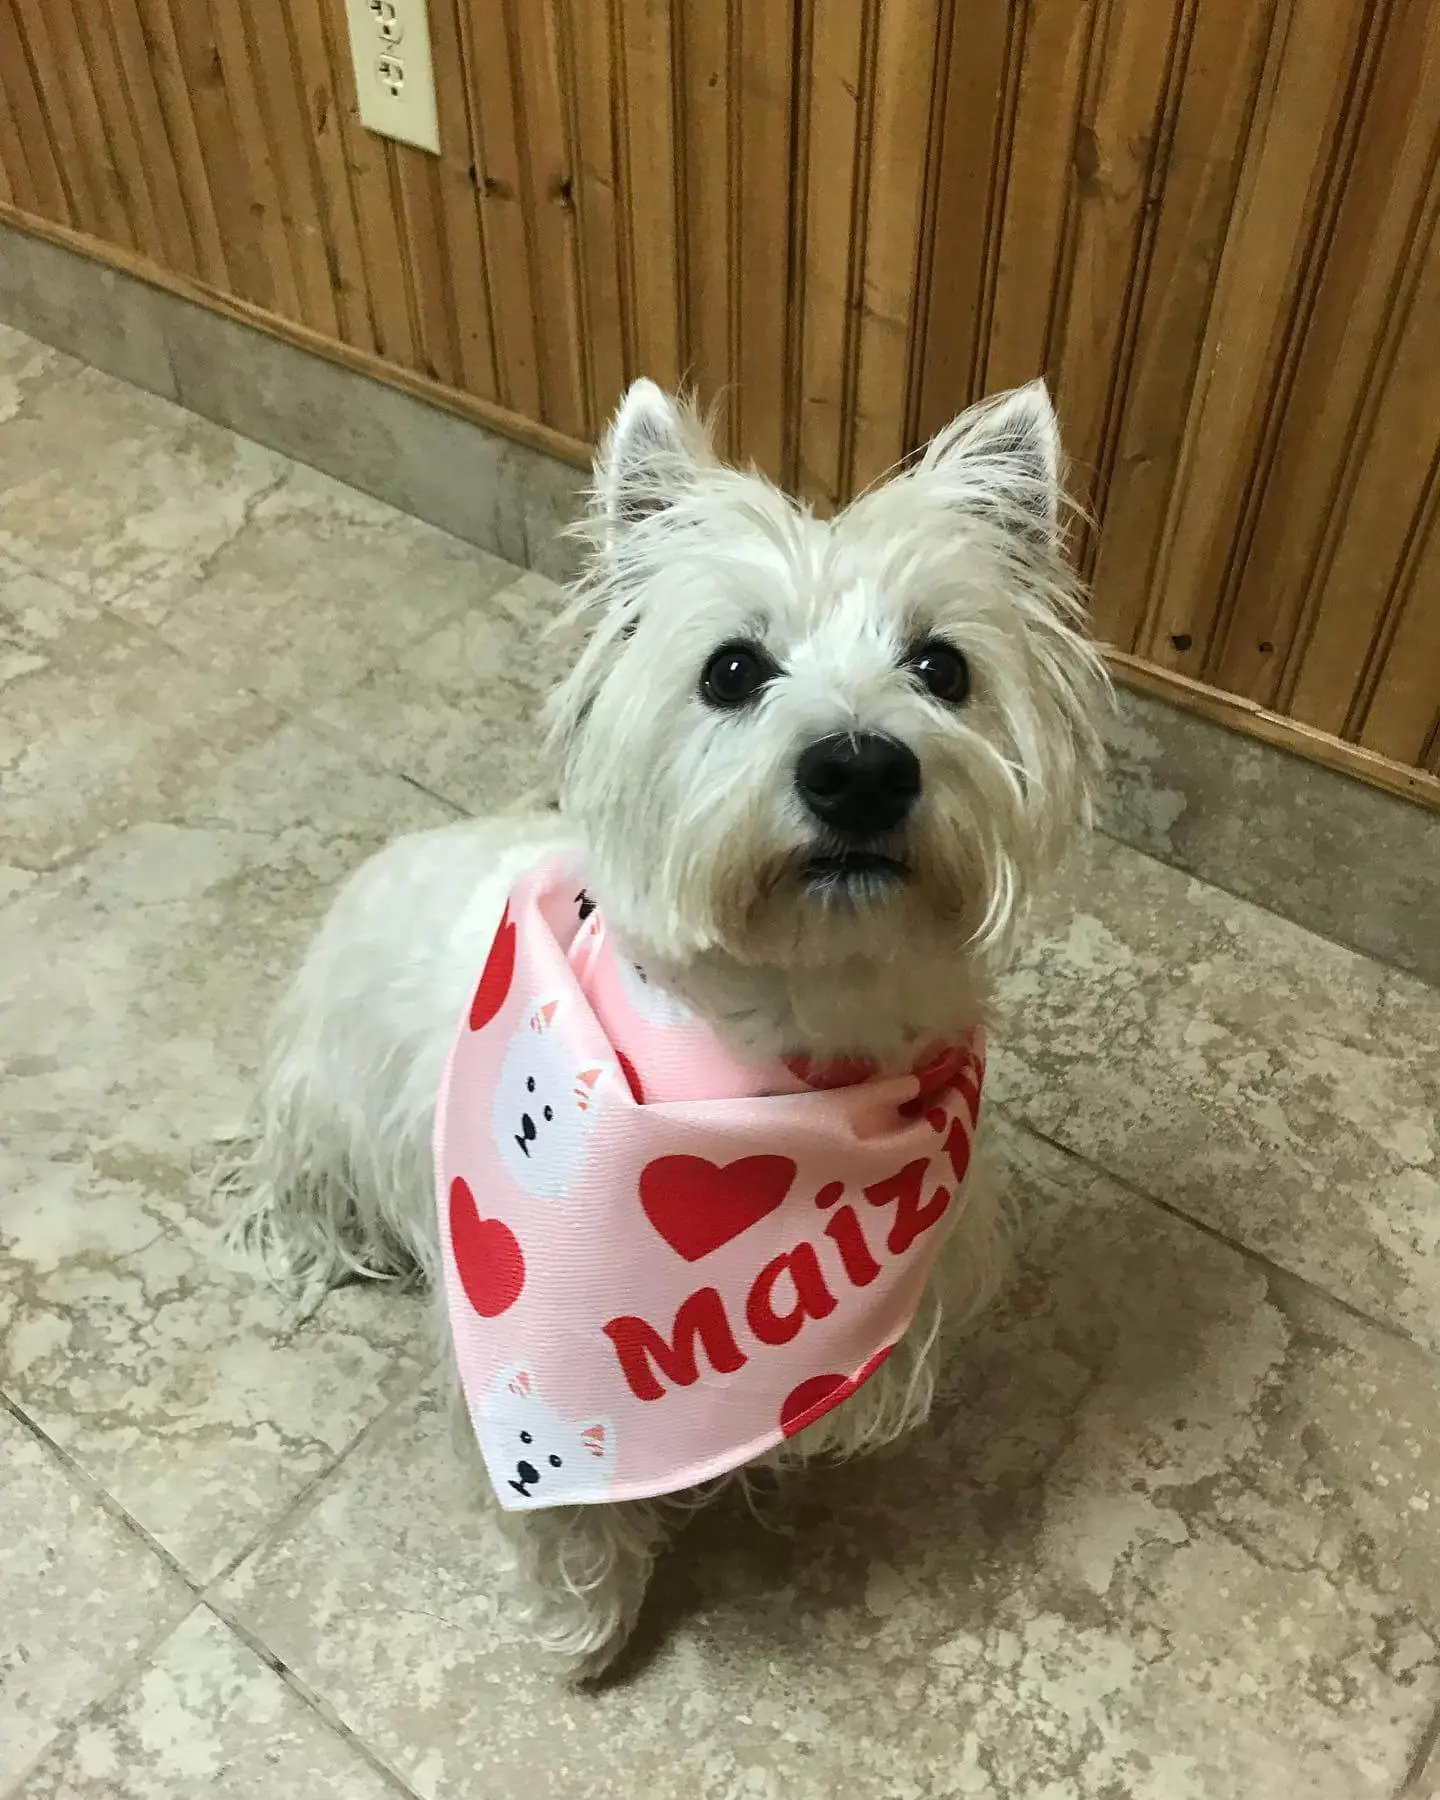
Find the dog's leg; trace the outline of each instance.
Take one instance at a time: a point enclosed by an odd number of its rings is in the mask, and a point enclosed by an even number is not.
[[[473,983],[482,967],[511,883],[525,868],[564,845],[554,821],[506,818],[451,826],[401,839],[365,864],[341,891],[276,1016],[259,1093],[248,1123],[223,1159],[215,1179],[232,1244],[256,1254],[272,1274],[323,1288],[355,1276],[436,1275],[438,1264],[431,1144],[435,1104],[445,1056]]]
[[[654,1564],[668,1532],[661,1508],[634,1500],[613,1505],[571,1506],[498,1514],[524,1579],[520,1605],[538,1644],[567,1663],[573,1680],[586,1681],[600,1676],[626,1646],[639,1615]]]

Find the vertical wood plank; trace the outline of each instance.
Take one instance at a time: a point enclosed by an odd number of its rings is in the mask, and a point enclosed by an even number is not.
[[[1006,189],[1018,78],[1022,9],[994,0],[963,7],[955,0],[948,53],[937,73],[933,144],[933,206],[917,324],[919,361],[916,407],[908,435],[912,442],[926,441],[977,397],[980,361]]]
[[[740,454],[778,482],[786,473],[788,391],[787,370],[793,171],[790,166],[793,95],[794,7],[769,0],[737,0],[734,10],[735,47],[733,53],[737,100],[732,233],[736,360],[735,437]]]
[[[846,482],[846,406],[852,301],[860,276],[854,264],[857,169],[862,127],[862,71],[867,9],[866,0],[808,0],[810,64],[803,249],[799,259],[802,278],[797,472],[799,493],[823,512],[835,510]]]
[[[134,120],[117,47],[110,1],[80,0],[75,11],[82,49],[88,65],[112,160],[121,180],[137,248],[143,256],[163,265],[167,248],[151,187],[153,177]]]
[[[440,222],[459,361],[459,381],[467,393],[492,400],[498,395],[483,228],[478,197],[479,181],[465,72],[467,62],[458,0],[434,0],[430,14],[441,150],[438,168]]]
[[[1433,164],[1416,252],[1417,280],[1398,308],[1402,322],[1389,366],[1379,375],[1378,395],[1350,492],[1336,512],[1327,546],[1328,558],[1307,617],[1305,638],[1296,646],[1296,675],[1286,702],[1292,716],[1338,735],[1353,735],[1360,726],[1381,730],[1379,710],[1370,703],[1370,685],[1384,659],[1390,629],[1409,590],[1421,596],[1421,606],[1439,612],[1435,588],[1423,589],[1407,571],[1415,540],[1424,536],[1432,465],[1440,451],[1440,363],[1434,351],[1440,335],[1440,239],[1437,235],[1440,182]]]
[[[10,48],[4,59],[3,88],[0,94],[8,109],[13,162],[26,207],[37,215],[66,225],[74,222],[74,212],[56,157],[43,98],[33,78],[18,19],[9,0],[0,0],[0,37]]]
[[[405,269],[410,291],[411,315],[416,336],[417,366],[421,372],[449,386],[461,385],[461,364],[436,159],[429,154],[397,143],[393,148],[400,206]]]
[[[577,271],[573,163],[569,138],[568,97],[564,90],[556,0],[505,0],[518,131],[517,146],[539,366],[542,420],[567,435],[583,439],[590,433],[581,328],[582,309]]]
[[[170,133],[157,82],[156,56],[134,0],[107,0],[106,8],[128,116],[134,121],[133,140],[143,166],[138,173],[152,199],[156,225],[156,251],[163,266],[198,276],[201,268],[181,177],[179,161]]]
[[[1093,618],[1098,635],[1124,649],[1133,649],[1143,623],[1156,553],[1180,457],[1182,434],[1253,109],[1264,65],[1275,0],[1263,0],[1236,19],[1229,10],[1202,3],[1197,10],[1167,139],[1162,148],[1163,183],[1151,252],[1138,308],[1134,344],[1106,486],[1103,528],[1097,542],[1092,575]]]
[[[1103,503],[1113,419],[1123,401],[1136,312],[1144,285],[1158,164],[1169,123],[1169,106],[1178,96],[1175,60],[1184,53],[1193,16],[1193,0],[1170,6],[1153,0],[1116,0],[1097,24],[1074,146],[1069,250],[1063,283],[1056,295],[1046,356],[1069,459],[1071,496],[1088,513]]]
[[[514,85],[506,9],[490,0],[465,0],[471,107],[487,263],[498,383],[504,403],[531,419],[544,416],[537,339],[537,307],[533,296]]]
[[[62,74],[60,49],[51,31],[50,10],[39,0],[13,0],[6,13],[0,11],[0,33],[6,33],[21,54],[7,59],[12,84],[27,76],[44,112],[57,169],[68,198],[71,224],[77,229],[103,236],[107,226],[105,197],[96,190],[105,174],[91,163],[82,146]],[[12,104],[9,125],[17,128]],[[17,154],[24,164],[23,146]]]
[[[1215,671],[1217,683],[1273,706],[1296,677],[1307,631],[1303,620],[1324,585],[1324,568],[1349,493],[1369,449],[1369,416],[1381,391],[1420,261],[1428,252],[1433,211],[1437,145],[1440,141],[1440,11],[1420,0],[1401,0],[1391,11],[1378,56],[1371,99],[1364,112],[1299,353],[1290,395]]]
[[[934,67],[940,14],[937,0],[893,0],[879,7],[875,42],[861,286],[855,358],[850,487],[856,493],[880,478],[904,456],[912,338],[920,266],[920,229],[924,212],[930,114],[927,102]]]
[[[45,111],[52,117],[67,117],[74,129],[79,169],[85,170],[103,239],[127,251],[136,245],[124,188],[104,123],[72,0],[21,0],[26,35],[36,51],[36,69]],[[49,55],[42,48],[49,35]]]
[[[233,293],[267,309],[273,306],[274,279],[261,242],[258,219],[252,209],[236,140],[236,129],[208,7],[191,0],[168,0],[168,15],[179,60],[181,80],[193,114],[217,226]]]
[[[1221,615],[1230,569],[1258,481],[1296,308],[1312,261],[1314,232],[1322,214],[1352,88],[1367,0],[1288,0],[1269,45],[1269,56],[1213,298],[1200,377],[1192,393],[1177,479],[1152,578],[1151,610],[1141,638],[1141,652],[1157,664],[1203,679]]]
[[[258,243],[270,275],[271,305],[284,316],[300,320],[304,314],[267,133],[254,81],[251,51],[242,10],[225,0],[206,0],[220,77],[224,85],[234,127],[236,153],[243,168],[250,209],[255,219]]]
[[[620,42],[624,55],[619,77],[624,107],[623,213],[629,250],[628,371],[632,378],[643,373],[666,387],[678,386],[681,376],[681,310],[675,102],[674,34],[670,0],[619,0]]]
[[[624,253],[620,224],[620,158],[621,100],[613,38],[615,22],[614,0],[569,0],[569,35],[572,48],[571,77],[575,99],[577,228],[583,291],[583,336],[589,351],[590,415],[597,435],[620,401],[625,386],[626,296],[622,272]]]
[[[1108,6],[1109,0],[1035,0],[1029,9],[1020,56],[1017,97],[983,379],[985,392],[1016,386],[1044,372],[1056,281],[1062,267],[1074,140],[1084,91],[1088,51],[1096,4]]]
[[[288,38],[303,121],[312,161],[312,175],[323,228],[328,273],[341,340],[358,348],[375,349],[375,335],[370,313],[366,273],[340,127],[341,108],[327,42],[323,10],[319,0],[284,0]]]
[[[379,354],[407,368],[414,368],[418,360],[409,298],[397,200],[387,144],[361,126],[343,0],[320,0],[336,104],[337,124],[354,209],[376,347]]]
[[[1394,623],[1382,650],[1378,642],[1373,686],[1355,709],[1351,732],[1365,747],[1404,763],[1422,767],[1440,724],[1440,582],[1440,460],[1431,463],[1408,555],[1404,558],[1388,612]]]
[[[735,0],[680,0],[676,13],[676,65],[679,133],[682,300],[682,364],[685,377],[706,409],[717,407],[717,447],[725,454],[734,454],[736,415],[732,385],[735,378],[736,293],[734,284],[736,111],[740,100],[734,86]]]
[[[147,0],[142,22],[142,44],[148,55],[160,108],[167,124],[167,133],[176,161],[176,171],[195,251],[197,277],[223,292],[231,281],[195,111],[185,78],[184,67],[172,15],[172,0]]]

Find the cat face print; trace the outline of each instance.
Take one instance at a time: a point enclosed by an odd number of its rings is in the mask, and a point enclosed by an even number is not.
[[[522,1502],[538,1506],[600,1497],[614,1474],[615,1435],[608,1421],[598,1418],[579,1421],[567,1420],[544,1403],[532,1374],[521,1366],[505,1370],[475,1407],[474,1424],[490,1476],[510,1507]]]
[[[493,1125],[497,1146],[506,1171],[524,1191],[540,1199],[557,1200],[566,1197],[581,1169],[605,1072],[600,1065],[579,1066],[555,1028],[559,1002],[546,1002],[536,1007],[511,1039],[495,1089]]]

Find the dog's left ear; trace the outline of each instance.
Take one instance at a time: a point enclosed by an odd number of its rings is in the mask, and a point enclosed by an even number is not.
[[[625,395],[597,457],[595,491],[607,523],[617,529],[669,508],[692,483],[701,469],[714,461],[709,435],[692,405],[667,395],[655,382],[642,378],[635,381]]]
[[[1059,537],[1061,455],[1058,422],[1044,381],[1036,380],[971,407],[933,438],[911,477],[957,507],[994,516],[1004,526],[1052,547]]]

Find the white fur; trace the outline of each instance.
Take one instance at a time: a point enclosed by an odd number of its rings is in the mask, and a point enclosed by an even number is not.
[[[825,522],[757,476],[718,466],[697,415],[642,380],[629,392],[598,461],[589,562],[569,614],[582,647],[549,717],[559,811],[457,824],[397,841],[360,869],[339,896],[280,1011],[252,1124],[221,1175],[236,1239],[258,1251],[275,1273],[325,1286],[352,1275],[435,1277],[438,1259],[430,1134],[443,1057],[516,877],[558,848],[578,847],[611,926],[652,982],[752,1052],[871,1058],[896,1069],[983,1019],[1034,892],[1089,815],[1105,681],[1098,657],[1081,635],[1077,590],[1059,551],[1058,441],[1050,401],[1038,383],[961,416],[907,471]],[[673,1500],[498,1514],[517,1547],[537,1637],[593,1674],[624,1645],[669,1525],[715,1488]],[[962,1326],[989,1297],[999,1267],[999,1209],[977,1156],[969,1193],[911,1332],[869,1384],[766,1460],[773,1465],[860,1452],[896,1438],[927,1417],[940,1361],[941,1328]],[[805,878],[820,835],[793,784],[798,754],[817,737],[866,730],[900,739],[920,758],[921,802],[887,845],[911,876],[818,886]],[[725,714],[702,703],[699,676],[712,650],[737,638],[760,642],[781,671],[752,708]],[[966,654],[973,691],[958,707],[932,698],[904,666],[917,642],[939,636]]]

